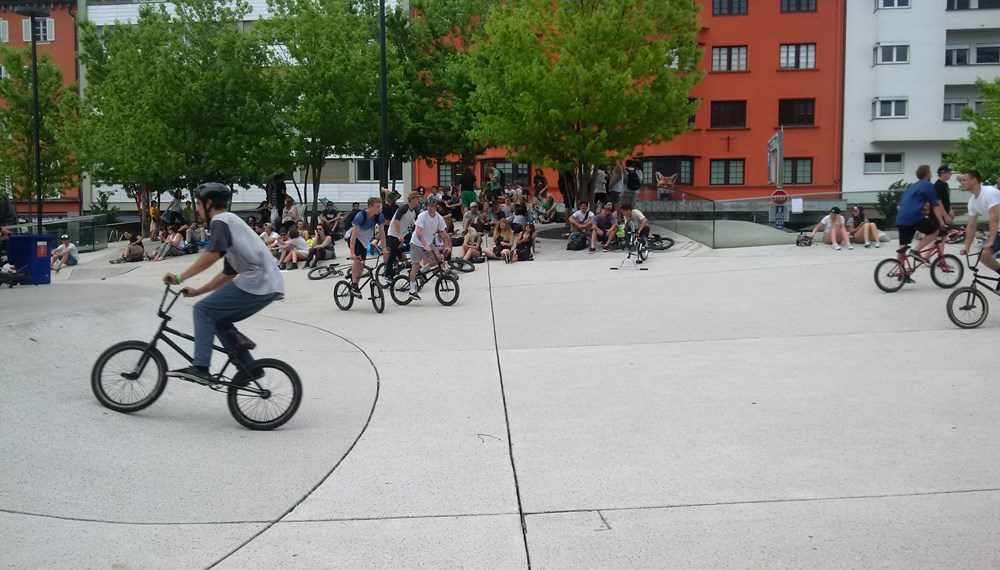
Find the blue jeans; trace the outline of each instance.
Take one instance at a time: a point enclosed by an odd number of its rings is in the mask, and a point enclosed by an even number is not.
[[[224,326],[241,321],[253,315],[281,296],[281,294],[257,295],[245,292],[238,288],[234,282],[229,282],[194,305],[194,317],[195,343],[193,359],[193,365],[206,367],[210,366],[213,349],[213,345],[218,325]],[[242,350],[238,355],[238,359],[246,366],[254,360],[248,350]],[[227,349],[231,349],[226,336],[219,337]]]

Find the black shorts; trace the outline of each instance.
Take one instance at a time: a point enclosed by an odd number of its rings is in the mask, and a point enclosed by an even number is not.
[[[362,240],[356,240],[355,242],[354,251],[355,255],[361,259],[362,261],[366,260],[367,254],[367,244],[362,242]]]
[[[925,234],[930,234],[938,231],[939,225],[936,217],[932,218],[926,217],[912,225],[896,225],[899,232],[899,243],[901,246],[908,245],[912,242],[916,232],[919,231]]]

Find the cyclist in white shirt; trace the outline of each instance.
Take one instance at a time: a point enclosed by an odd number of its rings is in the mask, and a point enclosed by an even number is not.
[[[982,263],[1000,274],[1000,262],[996,261],[996,256],[1000,251],[1000,240],[997,235],[1000,224],[1000,190],[992,186],[981,184],[981,174],[976,170],[969,170],[962,175],[959,180],[960,186],[972,194],[968,202],[968,220],[965,241],[960,254],[964,255],[968,252],[975,234],[979,216],[988,217],[989,229],[986,241],[981,251],[980,256]]]
[[[435,252],[435,242],[437,238],[439,244],[443,244],[443,248],[446,253],[451,250],[451,241],[447,234],[444,218],[438,214],[439,204],[430,200],[427,204],[427,209],[419,214],[416,219],[414,232],[411,238],[410,249],[411,268],[410,273],[410,297],[416,300],[420,299],[417,289],[416,278],[424,262],[435,261],[432,256],[440,255]]]

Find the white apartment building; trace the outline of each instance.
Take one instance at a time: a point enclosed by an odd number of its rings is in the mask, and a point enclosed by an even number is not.
[[[364,201],[369,197],[378,195],[378,160],[364,157],[349,157],[329,156],[321,173],[319,197],[341,204]],[[149,3],[125,0],[82,0],[80,13],[101,29],[137,21],[140,4]],[[389,171],[389,186],[403,195],[412,187],[412,168],[410,164],[391,161]],[[248,188],[238,188],[233,200],[235,209],[240,210],[253,208],[267,198],[263,186],[255,186]],[[288,195],[297,197],[297,187],[311,204],[313,181],[305,179],[304,172],[298,171],[293,173],[286,183]],[[84,186],[84,195],[92,197],[87,202],[94,200],[100,190],[113,190],[112,202],[131,203],[121,188],[92,185],[87,177]],[[248,0],[252,10],[242,24],[247,28],[251,27],[254,21],[267,17],[268,11],[266,0]],[[387,7],[398,5],[398,0],[386,0]],[[86,85],[85,68],[81,73],[81,84]],[[379,125],[375,124],[371,127],[377,130]]]
[[[954,141],[965,136],[971,123],[961,118],[963,108],[981,105],[981,95],[975,84],[977,78],[992,80],[1000,74],[1000,0],[847,0],[845,67],[844,135],[842,165],[842,187],[846,199],[868,202],[875,201],[875,193],[886,189],[896,180],[915,181],[915,169],[921,164],[930,164],[933,172],[942,162],[942,153],[954,150]],[[952,189],[957,188],[957,177],[952,177]]]

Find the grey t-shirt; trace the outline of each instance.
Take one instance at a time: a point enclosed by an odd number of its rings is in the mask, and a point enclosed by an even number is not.
[[[213,216],[210,224],[211,238],[207,247],[208,251],[224,253],[224,274],[239,276],[233,281],[238,288],[250,294],[265,295],[284,292],[284,282],[273,256],[261,240],[243,220],[231,212],[223,212]]]

